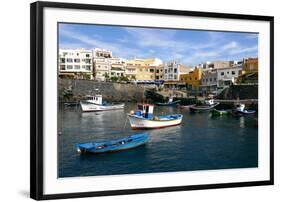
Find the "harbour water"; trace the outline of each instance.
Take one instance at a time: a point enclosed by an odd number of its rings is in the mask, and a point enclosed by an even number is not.
[[[244,117],[234,117],[230,116],[218,117],[211,117],[211,113],[190,114],[188,110],[175,107],[155,107],[154,111],[156,115],[160,115],[180,113],[183,114],[183,121],[181,125],[162,129],[146,130],[150,135],[150,139],[146,145],[133,149],[120,152],[94,155],[79,155],[76,151],[75,144],[93,141],[107,140],[126,136],[143,131],[141,130],[131,130],[129,121],[126,122],[126,114],[131,110],[136,108],[136,103],[126,103],[125,109],[113,111],[82,113],[80,109],[71,108],[65,109],[61,106],[58,115],[58,150],[59,160],[58,177],[91,176],[129,174],[161,172],[189,171],[200,170],[225,169],[258,167],[258,130],[255,119]]]

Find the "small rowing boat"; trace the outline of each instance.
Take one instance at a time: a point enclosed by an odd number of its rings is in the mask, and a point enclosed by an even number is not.
[[[182,121],[183,115],[179,114],[163,115],[159,116],[155,116],[153,115],[153,111],[154,105],[146,104],[138,104],[138,111],[135,112],[133,111],[127,115],[132,129],[150,129],[161,128],[179,125]]]
[[[131,149],[142,145],[146,143],[149,139],[149,135],[146,133],[141,133],[122,138],[112,140],[97,142],[91,142],[87,143],[79,144],[76,145],[77,152],[81,154],[88,153],[97,153],[116,152]]]

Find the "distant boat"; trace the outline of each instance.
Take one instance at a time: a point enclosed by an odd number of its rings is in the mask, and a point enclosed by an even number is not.
[[[180,108],[183,109],[190,109],[188,108],[192,107],[196,105],[194,104],[190,105],[180,105]]]
[[[179,114],[175,114],[158,116],[153,116],[153,111],[154,105],[146,104],[138,104],[138,111],[134,112],[133,110],[129,115],[128,113],[128,118],[132,129],[148,129],[161,128],[173,126],[181,124],[183,116],[184,115]]]
[[[219,116],[230,115],[232,111],[233,110],[221,110],[213,109],[212,112],[212,116]]]
[[[192,111],[193,113],[198,112],[208,112],[215,108],[216,106],[220,104],[219,102],[215,103],[213,99],[207,99],[209,100],[205,100],[205,105],[198,105],[192,106],[189,108],[191,113]]]
[[[161,106],[172,106],[177,104],[181,102],[181,100],[179,100],[173,101],[173,100],[172,96],[170,99],[169,97],[169,101],[164,103],[158,102],[157,101],[156,105]]]
[[[105,111],[112,110],[123,109],[124,107],[124,103],[107,103],[107,102],[103,100],[102,95],[98,94],[97,95],[91,96],[87,96],[87,100],[83,101],[80,101],[80,104],[83,112],[100,111]]]
[[[254,110],[246,110],[245,108],[245,104],[239,104],[237,105],[236,106],[236,110],[235,108],[234,113],[242,115],[251,115],[255,114],[256,111]]]
[[[161,106],[173,106],[181,102],[182,101],[178,100],[176,101],[163,103],[157,102],[156,105]]]
[[[65,102],[64,105],[66,107],[74,107],[79,106],[79,102]]]
[[[116,152],[131,149],[142,145],[146,143],[149,139],[149,135],[146,133],[141,133],[122,138],[112,140],[97,142],[92,142],[80,144],[77,144],[76,148],[78,153],[97,153]]]

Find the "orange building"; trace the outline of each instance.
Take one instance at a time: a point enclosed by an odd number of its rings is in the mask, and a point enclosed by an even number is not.
[[[245,59],[244,60],[244,64],[242,73],[245,74],[250,73],[254,73],[258,72],[258,58],[247,58]]]
[[[192,72],[191,70],[188,74],[181,74],[180,77],[180,81],[185,82],[188,86],[189,89],[198,89],[201,84],[202,71],[203,70],[199,68],[195,68]]]

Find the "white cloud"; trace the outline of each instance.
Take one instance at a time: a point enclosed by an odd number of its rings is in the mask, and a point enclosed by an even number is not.
[[[228,43],[223,46],[222,47],[221,49],[222,51],[226,51],[234,49],[238,47],[238,43],[234,41],[233,41],[229,43]]]
[[[174,59],[179,60],[185,64],[196,64],[203,61],[209,60],[209,61],[221,59],[232,58],[233,56],[237,57],[242,56],[238,54],[256,54],[258,47],[256,46],[248,47],[239,43],[221,32],[208,32],[208,37],[198,43],[194,42],[192,38],[187,38],[183,39],[177,38],[177,34],[178,30],[164,29],[133,28],[129,27],[123,28],[126,32],[121,38],[115,39],[116,43],[110,42],[102,37],[98,36],[85,34],[66,26],[65,26],[60,29],[60,35],[73,39],[73,43],[66,43],[60,44],[60,47],[67,48],[96,48],[94,47],[104,48],[112,51],[114,56],[125,58],[139,57],[158,57],[164,61],[166,61]],[[253,35],[248,35],[249,37],[253,37]]]
[[[72,48],[75,46],[81,44],[80,48],[84,48],[86,46],[92,48],[103,48],[112,51],[115,56],[121,57],[125,58],[135,56],[141,56],[144,54],[138,49],[130,48],[126,46],[124,46],[120,44],[111,43],[100,40],[90,37],[86,35],[73,30],[66,27],[64,27],[60,29],[60,34],[63,36],[74,39],[75,40],[80,42],[78,43],[66,43],[60,44],[60,47],[65,48]]]
[[[246,53],[253,52],[257,52],[258,50],[258,46],[254,45],[256,46],[248,47],[241,47],[237,49],[231,51],[230,54],[232,55]]]

